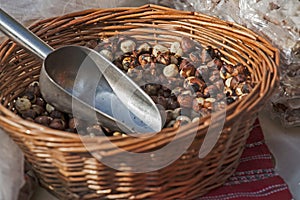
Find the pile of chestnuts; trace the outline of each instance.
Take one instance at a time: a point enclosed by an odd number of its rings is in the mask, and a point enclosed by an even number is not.
[[[241,64],[232,65],[226,62],[226,57],[217,49],[202,46],[190,38],[184,37],[180,40],[171,43],[151,44],[147,42],[141,42],[132,37],[120,35],[115,37],[101,39],[97,41],[93,40],[87,42],[86,46],[94,49],[111,61],[134,81],[149,95],[162,111],[163,118],[165,119],[164,127],[174,127],[189,123],[220,109],[225,109],[227,105],[245,97],[252,90],[251,75],[246,67]],[[76,132],[76,125],[80,124],[80,120],[73,118],[71,114],[64,113],[57,110],[51,105],[44,101],[40,93],[38,82],[32,82],[25,90],[15,101],[15,108],[18,114],[24,118],[49,127],[55,129],[72,132]],[[87,133],[100,131],[104,131],[106,135],[110,135],[121,134],[100,125],[95,125],[87,128]]]

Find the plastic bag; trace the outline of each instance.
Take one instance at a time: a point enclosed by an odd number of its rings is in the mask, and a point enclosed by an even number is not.
[[[66,14],[72,12],[79,11],[92,8],[104,8],[126,6],[135,6],[142,5],[148,1],[142,0],[137,1],[133,0],[97,0],[93,1],[77,0],[69,0],[65,1],[59,0],[25,0],[19,1],[13,0],[9,1],[5,0],[0,0],[0,4],[2,9],[4,10],[23,24],[29,24],[36,20],[43,19]]]
[[[269,110],[274,118],[279,117],[284,127],[289,127],[300,126],[300,116],[298,115],[300,107],[300,97],[299,92],[300,84],[299,80],[300,76],[300,2],[296,0],[240,0],[240,10],[241,18],[244,19],[244,23],[247,27],[260,33],[271,41],[280,51],[280,55],[281,59],[279,68],[280,76],[280,86],[277,93],[271,100],[272,107]]]
[[[266,38],[276,47],[280,50],[280,54],[281,60],[279,68],[280,76],[280,86],[276,95],[272,98],[271,103],[274,107],[270,107],[269,112],[271,112],[273,117],[280,117],[280,118],[284,127],[300,126],[300,117],[296,117],[299,112],[298,107],[292,106],[291,107],[290,102],[294,102],[293,104],[300,105],[300,51],[300,0],[204,0],[206,1],[192,0],[182,1],[178,0],[172,3],[166,0],[155,0],[156,3],[163,3],[178,9],[199,11],[207,14],[216,16],[222,19],[235,22],[241,24],[254,31]],[[276,107],[283,105],[287,108],[284,111]]]
[[[141,6],[149,2],[146,0],[98,0],[93,1],[77,0],[69,0],[65,1],[61,0],[24,0],[20,1],[14,0],[9,1],[5,0],[0,0],[0,4],[2,9],[12,16],[18,21],[24,25],[28,26],[36,21],[43,19],[50,18],[56,16],[60,16],[68,13],[94,8],[105,8],[127,6]],[[5,38],[3,34],[2,35],[0,31],[0,42]]]
[[[23,167],[24,162],[23,155],[21,151],[17,145],[11,140],[7,134],[0,130],[0,161],[1,159],[0,166],[0,200],[17,200],[20,188],[24,185],[24,171]]]

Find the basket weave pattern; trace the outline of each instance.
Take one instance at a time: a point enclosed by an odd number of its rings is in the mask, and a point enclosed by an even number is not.
[[[219,49],[228,58],[228,62],[235,64],[242,63],[250,70],[255,89],[244,99],[228,106],[226,120],[223,131],[214,149],[203,159],[199,159],[198,153],[210,123],[210,118],[204,118],[198,123],[192,123],[183,127],[181,131],[183,136],[196,131],[197,135],[190,147],[179,159],[170,165],[158,171],[146,173],[133,173],[117,171],[106,166],[95,159],[86,149],[79,136],[75,134],[51,129],[22,119],[14,113],[12,101],[34,80],[38,80],[42,62],[8,39],[0,47],[0,125],[14,140],[20,147],[31,164],[42,185],[58,197],[62,199],[180,199],[194,199],[223,184],[236,168],[247,138],[258,112],[269,98],[278,82],[277,66],[279,61],[279,55],[277,50],[261,37],[242,26],[198,13],[179,11],[155,5],[146,5],[136,8],[93,9],[44,20],[34,24],[29,28],[50,45],[55,48],[69,44],[84,45],[91,39],[114,36],[125,30],[132,30],[130,34],[135,35],[137,40],[146,40],[155,43],[167,43],[183,36],[190,37],[204,45]],[[119,146],[135,152],[144,152],[153,150],[168,143],[177,133],[174,128],[164,129],[153,138],[146,140],[135,138],[116,136],[111,139]],[[89,144],[97,146],[98,150],[106,151],[101,137],[90,139]],[[167,33],[170,37],[158,37],[163,29],[172,31]]]

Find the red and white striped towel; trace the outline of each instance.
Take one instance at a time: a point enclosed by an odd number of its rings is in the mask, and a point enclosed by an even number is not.
[[[258,121],[257,121],[254,128],[251,132],[247,142],[246,147],[240,159],[240,163],[236,171],[227,181],[223,186],[212,191],[199,199],[202,200],[291,200],[292,196],[287,185],[281,177],[276,172],[274,168],[274,164],[272,160],[272,156],[267,146],[264,141],[263,133]]]

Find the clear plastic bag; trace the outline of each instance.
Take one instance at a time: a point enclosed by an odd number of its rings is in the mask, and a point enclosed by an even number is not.
[[[144,0],[97,0],[93,1],[77,0],[66,0],[68,1],[60,0],[24,0],[20,1],[14,0],[6,1],[8,0],[0,0],[0,4],[2,9],[12,16],[21,23],[28,26],[36,21],[47,18],[50,18],[56,16],[60,16],[68,13],[94,8],[105,8],[127,6],[137,6],[144,5],[150,1]],[[2,35],[0,31],[0,42],[5,38],[3,34]]]
[[[281,119],[283,127],[289,127],[300,126],[300,117],[296,115],[299,113],[299,109],[291,105],[291,101],[295,105],[300,105],[300,81],[299,83],[300,77],[300,2],[297,0],[240,0],[241,16],[244,20],[246,26],[260,33],[271,41],[280,51],[281,60],[279,68],[280,76],[280,87],[277,94],[271,100],[273,106],[270,111],[273,115],[273,117],[278,117]],[[285,107],[284,110],[277,108],[279,107]]]
[[[0,166],[0,200],[17,200],[20,188],[23,186],[24,182],[23,155],[21,151],[17,145],[11,140],[11,138],[0,129],[0,161],[1,159]]]
[[[94,8],[104,8],[126,6],[136,6],[145,4],[148,1],[142,0],[137,1],[133,0],[97,0],[93,1],[77,0],[69,0],[65,1],[61,0],[25,0],[19,1],[13,0],[9,1],[5,0],[0,0],[1,8],[11,15],[19,21],[24,24],[28,24],[32,22],[37,20],[42,19],[63,15],[68,13],[87,9]]]
[[[292,101],[297,104],[300,104],[300,100],[299,96],[300,90],[300,23],[300,0],[208,0],[204,1],[192,0],[186,0],[195,11],[203,12],[210,15],[214,15],[223,19],[241,24],[253,30],[269,40],[272,44],[280,50],[280,54],[281,60],[279,68],[280,76],[280,85],[279,92],[275,95],[271,101],[272,105],[276,105],[279,102],[289,108],[284,112],[280,112],[274,107],[269,110],[275,117],[277,116],[281,118],[282,123],[284,127],[300,126],[299,117],[294,117],[299,113],[298,108],[290,107],[289,101]],[[183,10],[187,6],[181,6]],[[175,4],[178,8],[179,4]]]

